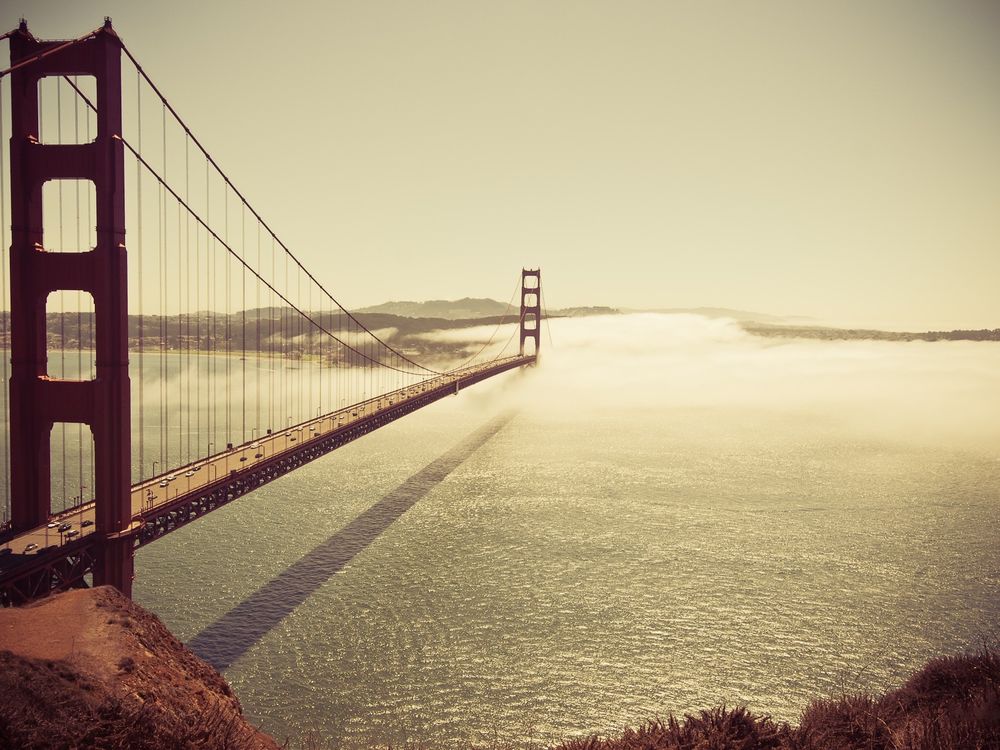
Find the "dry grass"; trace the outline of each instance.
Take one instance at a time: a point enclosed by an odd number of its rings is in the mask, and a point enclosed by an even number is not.
[[[813,701],[804,712],[798,726],[774,722],[767,716],[756,716],[743,707],[720,707],[678,719],[672,716],[624,732],[620,737],[576,739],[561,744],[554,750],[1000,750],[1000,653],[986,648],[978,653],[933,659],[899,688],[878,697],[865,694],[847,694]]]
[[[845,695],[835,699],[816,700],[804,712],[797,731],[798,748],[833,750],[861,748],[876,750],[983,750],[1000,748],[1000,653],[985,649],[978,653],[933,659],[899,688],[877,698],[865,695]]]
[[[268,742],[262,742],[260,735],[237,714],[218,703],[194,714],[190,709],[166,711],[161,703],[122,700],[102,682],[89,677],[65,662],[26,659],[7,651],[0,651],[0,749],[23,750],[77,749],[86,750],[242,750],[274,747]]]
[[[727,708],[723,706],[700,712],[696,715],[686,715],[679,720],[672,716],[664,720],[652,721],[636,729],[627,729],[621,737],[604,739],[593,737],[568,741],[558,746],[558,750],[671,750],[678,748],[696,750],[778,750],[785,747],[791,731],[787,725],[775,723],[768,716],[756,716],[743,707]]]

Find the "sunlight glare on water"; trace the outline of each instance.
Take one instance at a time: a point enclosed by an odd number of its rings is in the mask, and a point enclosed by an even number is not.
[[[430,481],[419,500],[225,671],[251,720],[280,739],[312,736],[333,748],[423,742],[438,748],[502,740],[537,742],[617,729],[650,717],[728,702],[793,721],[811,698],[845,688],[884,689],[934,655],[978,646],[1000,620],[1000,346],[990,343],[822,342],[753,338],[732,322],[692,316],[638,315],[555,320],[538,369],[503,376],[413,414],[146,547],[137,558],[136,597],[186,642],[503,411],[514,408],[517,415],[441,480]]]

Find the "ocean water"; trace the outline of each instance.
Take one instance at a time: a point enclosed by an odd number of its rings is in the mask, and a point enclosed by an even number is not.
[[[540,368],[499,377],[398,421],[142,549],[137,558],[136,599],[208,658],[229,652],[225,673],[251,720],[276,737],[340,747],[417,743],[446,748],[500,740],[527,744],[616,729],[648,718],[727,702],[793,722],[811,698],[847,689],[885,689],[934,655],[977,646],[997,634],[1000,604],[1000,348],[995,344],[773,341],[749,336],[731,322],[688,316],[645,315],[553,321]]]

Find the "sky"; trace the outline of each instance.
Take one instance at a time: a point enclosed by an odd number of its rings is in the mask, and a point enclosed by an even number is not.
[[[0,10],[0,26],[12,28],[22,14],[38,38],[75,37],[99,25],[105,15],[200,139],[288,245],[341,301],[352,308],[393,299],[483,297],[507,300],[521,266],[541,267],[547,306],[604,305],[626,308],[728,307],[840,324],[922,329],[1000,327],[1000,4],[986,0],[846,2],[456,2],[119,2],[6,0]]]

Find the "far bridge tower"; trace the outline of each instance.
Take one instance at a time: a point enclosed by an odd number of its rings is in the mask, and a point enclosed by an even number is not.
[[[541,298],[540,269],[522,269],[521,286],[520,335],[520,355],[525,355],[525,339],[533,339],[533,354],[537,355],[539,351],[541,314]]]

